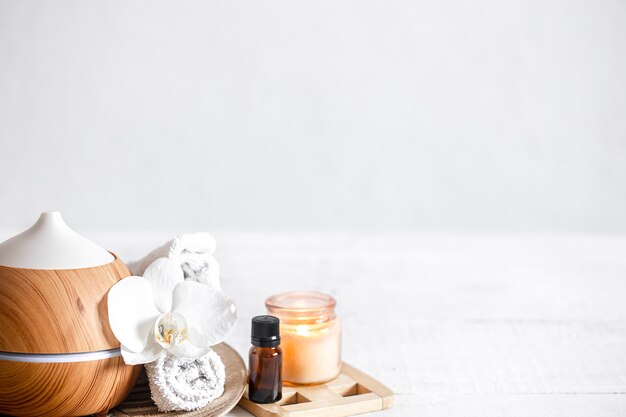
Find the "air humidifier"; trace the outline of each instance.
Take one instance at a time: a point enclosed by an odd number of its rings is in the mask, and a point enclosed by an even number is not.
[[[107,316],[107,292],[119,280],[131,274],[121,259],[71,230],[64,222],[59,212],[47,212],[28,230],[0,244],[0,415],[25,416],[84,416],[93,414],[104,415],[125,398],[135,383],[141,367],[125,365],[120,355],[120,345],[110,329]]]

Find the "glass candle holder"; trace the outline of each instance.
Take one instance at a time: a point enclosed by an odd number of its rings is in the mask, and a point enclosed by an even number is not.
[[[335,314],[336,299],[328,295],[316,292],[295,291],[273,295],[266,300],[266,306],[268,314],[278,317],[280,322],[281,345],[283,352],[283,361],[282,374],[283,382],[290,384],[320,384],[331,380],[337,377],[341,370],[341,321]]]

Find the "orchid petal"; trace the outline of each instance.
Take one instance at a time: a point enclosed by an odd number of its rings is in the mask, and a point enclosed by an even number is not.
[[[149,363],[155,361],[165,350],[158,344],[154,338],[150,335],[148,338],[146,347],[140,352],[132,352],[126,349],[124,345],[121,346],[121,353],[125,363],[128,365],[135,365]]]
[[[237,316],[235,303],[223,292],[195,282],[186,281],[176,286],[173,294],[172,311],[182,314],[185,318],[189,327],[189,342],[199,347],[208,347],[221,342],[232,332]]]
[[[149,265],[144,272],[144,277],[152,286],[152,291],[154,298],[154,304],[161,313],[165,313],[170,312],[172,304],[172,294],[176,285],[184,281],[183,272],[177,262],[166,258],[159,258]]]
[[[151,286],[143,277],[131,276],[118,281],[108,292],[108,317],[110,326],[115,336],[126,349],[131,352],[142,352],[147,345],[147,336],[152,330],[155,320],[160,315],[154,304]]]
[[[199,358],[203,356],[211,350],[210,346],[199,347],[194,345],[188,341],[186,341],[178,345],[168,348],[168,352],[180,358],[184,358],[195,359]]]

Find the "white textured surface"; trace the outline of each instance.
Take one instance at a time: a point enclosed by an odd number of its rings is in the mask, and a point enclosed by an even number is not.
[[[238,303],[240,319],[229,341],[245,357],[248,348],[249,321],[252,315],[264,312],[263,301],[271,293],[293,289],[311,289],[329,292],[337,297],[339,311],[344,321],[344,359],[390,386],[397,393],[396,406],[381,416],[522,416],[577,417],[626,415],[626,237],[525,235],[480,236],[454,235],[256,234],[215,233],[219,245],[215,256],[221,262],[223,287]],[[166,233],[142,235],[95,234],[95,240],[130,260],[171,237]],[[237,407],[230,415],[241,416],[248,414]]]
[[[182,359],[170,354],[163,354],[155,361],[146,365],[146,371],[149,381],[152,398],[160,411],[166,412],[173,411],[195,410],[203,407],[223,394],[226,374],[224,365],[219,355],[210,349],[206,354],[194,360],[190,359]]]
[[[214,233],[219,245],[215,254],[222,267],[222,288],[237,301],[240,317],[230,342],[246,359],[250,317],[264,312],[263,301],[268,294],[291,289],[310,289],[328,292],[338,297],[338,310],[344,321],[344,359],[390,386],[397,394],[395,407],[379,415],[405,417],[494,416],[601,417],[626,415],[626,237],[530,235],[473,236],[465,235],[264,234]],[[125,260],[138,257],[172,237],[175,233],[162,232],[147,234],[96,233],[87,234],[101,245],[119,253]],[[248,413],[236,407],[230,415],[243,416]]]

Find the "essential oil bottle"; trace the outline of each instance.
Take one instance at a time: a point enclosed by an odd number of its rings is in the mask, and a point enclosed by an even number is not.
[[[252,321],[251,340],[252,346],[249,352],[249,374],[248,379],[249,385],[248,396],[251,401],[258,403],[271,403],[279,401],[282,397],[282,351],[280,347],[279,319],[273,316],[267,315],[253,317]]]

